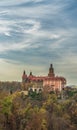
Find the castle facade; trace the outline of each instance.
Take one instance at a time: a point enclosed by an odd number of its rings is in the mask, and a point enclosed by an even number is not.
[[[24,90],[27,90],[32,89],[34,91],[38,90],[39,91],[43,90],[46,91],[50,92],[53,91],[57,91],[61,92],[64,87],[65,87],[66,83],[66,79],[63,77],[59,76],[55,76],[54,69],[52,64],[50,64],[50,66],[49,71],[47,76],[34,76],[31,71],[28,77],[26,73],[24,70],[22,77],[22,85]]]

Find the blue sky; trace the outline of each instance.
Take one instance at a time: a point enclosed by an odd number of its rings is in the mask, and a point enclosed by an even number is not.
[[[46,75],[48,74],[48,70],[50,63],[52,63],[55,69],[55,74],[59,76],[65,76],[67,80],[67,84],[76,84],[77,86],[77,0],[24,0],[0,0],[0,80],[17,80],[21,81],[21,76],[24,68],[29,75],[30,70],[31,72],[32,70],[35,75]]]

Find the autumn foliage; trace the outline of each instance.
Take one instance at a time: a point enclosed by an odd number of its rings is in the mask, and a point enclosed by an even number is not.
[[[76,130],[77,126],[77,99],[76,101],[77,96],[76,95],[71,98],[65,100],[61,100],[57,99],[57,96],[53,93],[49,94],[47,93],[43,93],[40,95],[38,95],[42,98],[36,98],[39,96],[32,96],[34,97],[29,96],[25,96],[18,92],[16,92],[10,95],[6,94],[1,92],[0,95],[0,130]]]

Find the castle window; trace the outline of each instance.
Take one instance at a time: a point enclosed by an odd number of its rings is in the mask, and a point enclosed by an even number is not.
[[[37,90],[38,89],[34,89],[35,93]]]
[[[43,89],[39,89],[39,92],[43,91],[41,90]]]

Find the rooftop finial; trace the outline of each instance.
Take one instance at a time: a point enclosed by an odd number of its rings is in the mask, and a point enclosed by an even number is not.
[[[50,65],[51,69],[53,65],[51,63]]]

